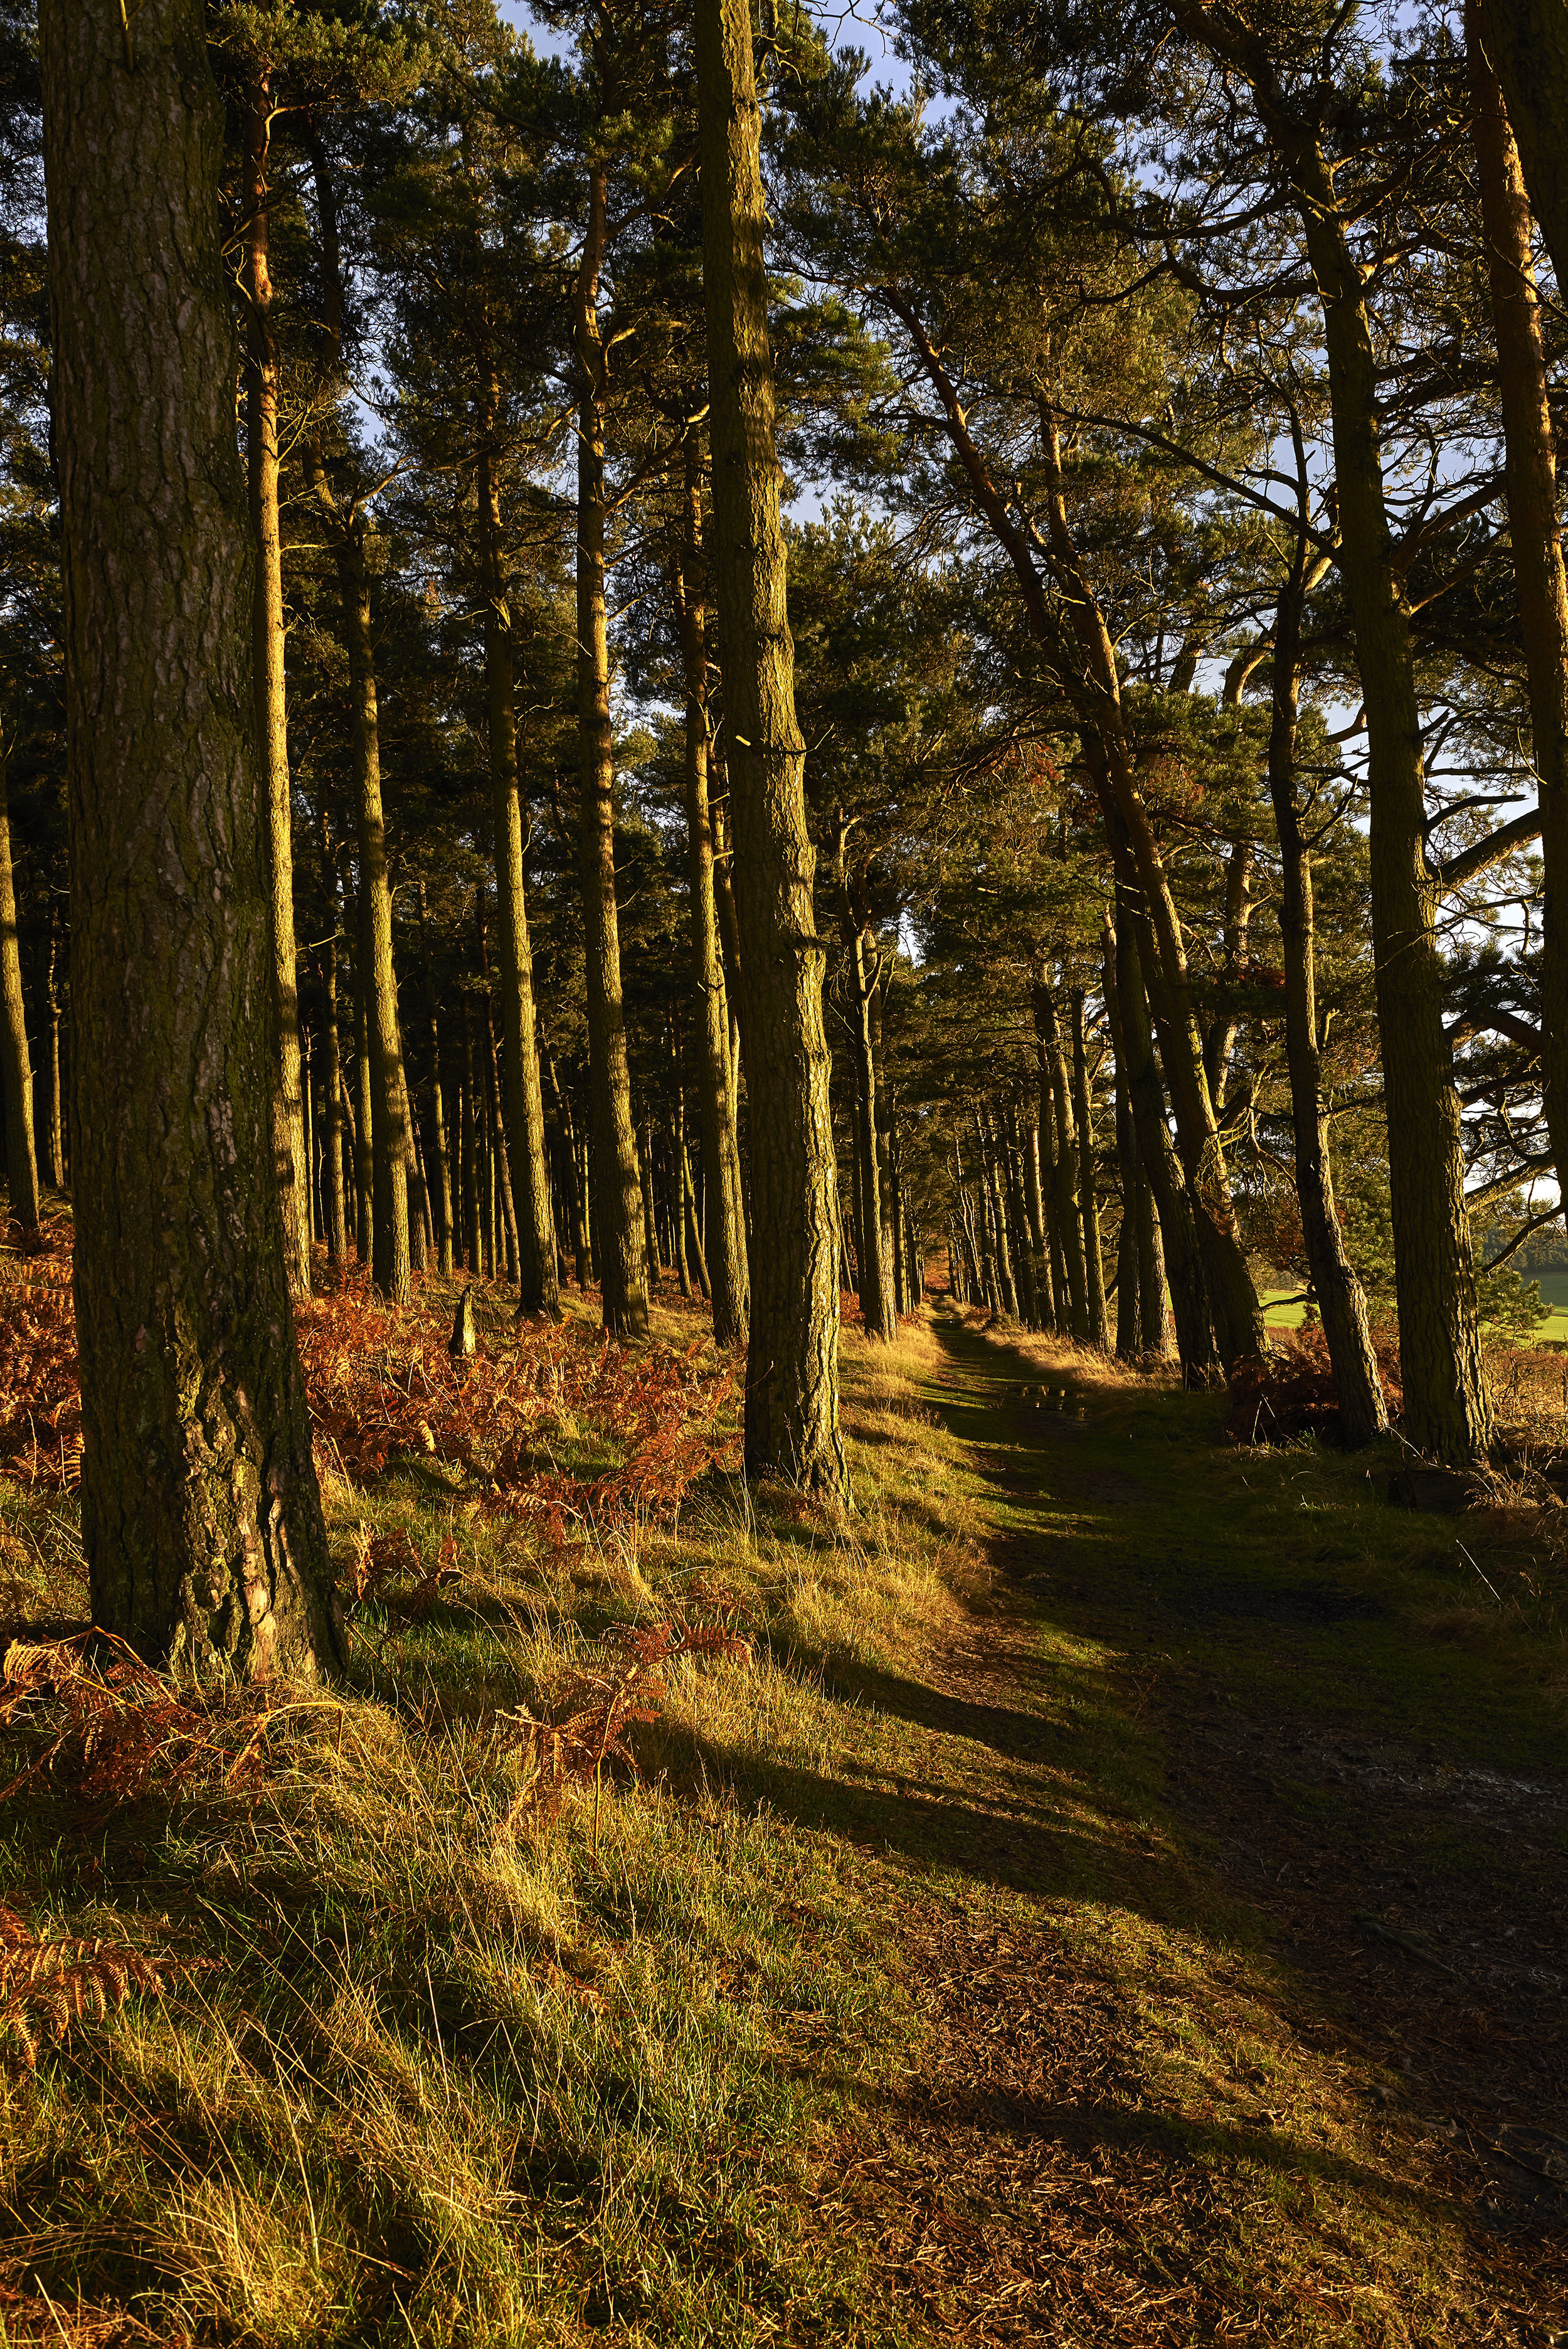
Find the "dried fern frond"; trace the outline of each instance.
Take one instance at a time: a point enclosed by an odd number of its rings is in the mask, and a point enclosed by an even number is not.
[[[85,1823],[97,1824],[152,1791],[170,1797],[203,1771],[232,1777],[237,1765],[225,1733],[241,1732],[241,1762],[257,1771],[263,1763],[259,1730],[280,1703],[262,1689],[240,1687],[204,1692],[178,1690],[116,1637],[91,1630],[52,1640],[12,1640],[0,1660],[0,1733],[29,1754],[24,1767],[0,1788],[0,1801],[49,1777],[72,1797]]]
[[[634,1772],[637,1764],[625,1735],[632,1725],[657,1721],[665,1694],[663,1668],[686,1656],[718,1656],[750,1664],[751,1644],[725,1625],[678,1625],[666,1620],[649,1626],[623,1626],[610,1635],[612,1661],[578,1670],[555,1690],[550,1720],[542,1721],[522,1711],[500,1716],[504,1738],[521,1756],[522,1783],[504,1822],[505,1832],[514,1832],[525,1817],[542,1825],[557,1816],[568,1794],[597,1783],[605,1761],[620,1760]]]
[[[123,1944],[70,1935],[40,1940],[16,1913],[0,1907],[0,2040],[14,2040],[29,2067],[35,2066],[41,2042],[63,2039],[75,2023],[102,2019],[123,2005],[133,1990],[158,1994],[166,1989],[165,1962]]]

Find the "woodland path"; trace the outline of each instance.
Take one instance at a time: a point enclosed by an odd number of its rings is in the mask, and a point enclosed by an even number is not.
[[[1568,1779],[1504,1749],[1518,1692],[1473,1689],[1445,1651],[1407,1684],[1408,1628],[1336,1520],[1295,1501],[1304,1461],[1221,1447],[1214,1399],[1071,1380],[1041,1409],[1020,1392],[1047,1373],[947,1313],[936,1321],[942,1361],[922,1395],[972,1476],[993,1578],[919,1680],[846,1672],[868,1735],[840,1798],[815,1816],[893,1867],[903,1969],[931,2024],[925,2069],[876,2114],[821,2214],[874,2240],[916,2333],[978,2343],[1395,2342],[1546,2344],[1568,2337],[1568,2124],[1563,2032],[1568,1969]]]

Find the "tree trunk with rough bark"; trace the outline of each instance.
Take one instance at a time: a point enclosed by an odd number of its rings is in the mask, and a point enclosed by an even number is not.
[[[1043,1075],[1049,1083],[1055,1132],[1050,1183],[1053,1219],[1066,1273],[1071,1338],[1083,1344],[1090,1339],[1088,1285],[1084,1247],[1084,1227],[1078,1203],[1080,1172],[1078,1127],[1073,1110],[1069,1064],[1060,1026],[1056,993],[1043,976],[1043,968],[1036,973],[1032,988],[1033,1019]]]
[[[337,944],[335,930],[326,942],[322,970],[325,1005],[325,1068],[324,1079],[325,1141],[325,1222],[329,1261],[341,1267],[347,1255],[346,1206],[344,1183],[341,1047],[337,1023]]]
[[[696,36],[714,502],[715,596],[719,620],[742,964],[752,1184],[752,1312],[747,1385],[745,1452],[748,1471],[841,1494],[848,1485],[838,1417],[839,1224],[829,1081],[830,1066],[820,1007],[825,957],[813,911],[814,857],[806,820],[803,744],[796,719],[765,269],[766,204],[759,163],[760,131],[748,0],[696,0]]]
[[[1568,286],[1568,153],[1563,127],[1568,124],[1568,6],[1563,0],[1491,0],[1486,39],[1488,57],[1505,94],[1508,112],[1520,150],[1532,206],[1542,227],[1560,291]]]
[[[11,1219],[24,1235],[37,1231],[40,1200],[35,1142],[33,1075],[26,1026],[6,786],[6,750],[0,741],[0,1074],[4,1080],[6,1166]]]
[[[1075,1111],[1078,1149],[1078,1206],[1086,1278],[1086,1313],[1088,1342],[1103,1352],[1109,1349],[1109,1333],[1100,1233],[1095,1178],[1094,1152],[1084,1020],[1084,991],[1074,988],[1069,995]]]
[[[508,1191],[516,1235],[520,1313],[557,1316],[560,1310],[557,1257],[537,1042],[531,945],[526,902],[524,832],[516,745],[515,677],[511,617],[503,569],[500,488],[492,452],[500,405],[499,380],[488,368],[481,417],[477,492],[481,579],[485,598],[485,653],[488,730],[494,823],[501,1012],[505,1053],[505,1125],[518,1180]]]
[[[614,879],[614,759],[605,585],[606,499],[603,394],[607,359],[598,319],[599,280],[607,241],[607,178],[601,165],[589,173],[589,212],[575,293],[575,346],[581,378],[577,420],[576,589],[580,775],[579,867],[583,912],[591,1102],[595,1164],[595,1255],[599,1265],[604,1329],[618,1336],[640,1338],[648,1332],[648,1303],[630,1086]]]
[[[269,75],[261,70],[247,88],[242,236],[242,283],[248,305],[249,334],[244,381],[251,521],[257,564],[252,625],[253,674],[269,870],[277,1068],[274,1099],[275,1150],[285,1241],[285,1268],[292,1294],[307,1296],[310,1287],[309,1168],[304,1145],[293,884],[292,805],[287,742],[281,540],[278,506],[278,367],[271,319],[269,152],[273,100]]]
[[[454,1273],[453,1194],[449,1152],[447,1120],[442,1088],[438,1017],[433,957],[429,941],[426,886],[422,879],[418,885],[418,904],[427,1013],[429,1030],[431,1062],[431,1146],[436,1175],[431,1188],[435,1227],[435,1249],[438,1275],[449,1279]]]
[[[340,1669],[344,1655],[330,1608],[331,1572],[283,1257],[284,1235],[272,1156],[272,959],[249,659],[253,567],[233,411],[236,354],[219,236],[222,110],[206,57],[207,21],[193,0],[145,0],[130,18],[45,0],[40,26],[54,360],[53,432],[61,501],[72,895],[72,1156],[77,1209],[74,1271],[84,1436],[81,1507],[94,1620],[149,1657],[202,1678],[312,1677]]]
[[[57,905],[52,907],[45,984],[45,1000],[46,1036],[46,1058],[48,1078],[48,1097],[45,1123],[45,1173],[49,1185],[59,1191],[67,1187],[67,1173],[65,1157],[61,1046],[61,1009],[58,987],[58,952],[61,926]]]
[[[702,472],[699,443],[694,428],[686,437],[683,543],[671,565],[672,598],[682,655],[685,688],[685,771],[693,977],[698,1012],[698,1080],[702,1159],[714,1206],[709,1251],[715,1341],[722,1347],[746,1344],[749,1307],[747,1238],[731,1084],[728,1006],[715,897],[713,840],[709,803],[707,664],[703,596]]]
[[[1116,994],[1111,1014],[1125,1051],[1130,1104],[1145,1183],[1158,1215],[1180,1359],[1186,1380],[1199,1385],[1211,1383],[1218,1368],[1197,1218],[1180,1159],[1170,1136],[1164,1096],[1155,1056],[1150,1011],[1142,978],[1138,915],[1118,886],[1115,924]],[[1144,1254],[1140,1232],[1140,1291],[1150,1312],[1157,1299],[1162,1329],[1164,1278],[1155,1286],[1153,1269]]]

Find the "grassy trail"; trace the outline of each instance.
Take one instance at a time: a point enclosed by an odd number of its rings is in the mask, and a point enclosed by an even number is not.
[[[697,1308],[663,1306],[654,1345],[623,1360],[603,1348],[589,1299],[568,1329],[518,1340],[504,1295],[480,1300],[486,1358],[455,1392],[410,1404],[420,1343],[444,1361],[449,1296],[346,1343],[341,1299],[318,1309],[356,1384],[318,1372],[333,1446],[327,1511],[344,1589],[377,1557],[394,1570],[354,1605],[350,1680],[265,1716],[219,1709],[202,1770],[96,1813],[66,1771],[19,1781],[0,1828],[0,1930],[92,1937],[159,1961],[164,1985],[0,2062],[0,2345],[299,2349],[1542,2349],[1568,2331],[1568,2118],[1563,2050],[1568,1893],[1562,1564],[1541,1510],[1422,1518],[1387,1505],[1387,1461],[1222,1442],[1224,1401],[937,1310],[886,1350],[846,1328],[841,1360],[854,1512],[739,1479],[726,1390]],[[629,1725],[634,1754],[544,1814],[521,1816],[520,1719],[562,1720],[641,1630],[723,1616],[747,1649],[670,1662]],[[73,1496],[0,1476],[0,1625],[70,1620],[85,1604]],[[584,1501],[625,1471],[627,1395],[729,1418],[679,1509],[594,1518]],[[57,1703],[0,1742],[0,1784],[63,1722]],[[522,1392],[529,1439],[491,1437],[475,1398]],[[518,1514],[497,1481],[572,1504]]]
[[[982,2342],[1549,2342],[1563,2324],[1568,2171],[1561,2026],[1567,1949],[1561,1726],[1539,1687],[1444,1633],[1458,1561],[1380,1500],[1365,1465],[1308,1451],[1239,1454],[1216,1445],[1218,1402],[1054,1368],[944,1316],[922,1398],[943,1423],[985,1534],[991,1584],[916,1677],[840,1671],[835,1687],[872,1716],[862,1751],[809,1801],[780,1777],[769,1800],[893,1861],[903,1873],[901,1966],[931,2029],[920,2075],[877,2119],[832,2204],[944,2336]]]

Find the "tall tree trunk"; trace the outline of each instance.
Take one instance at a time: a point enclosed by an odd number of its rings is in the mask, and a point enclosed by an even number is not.
[[[1488,62],[1491,19],[1500,13],[1500,0],[1467,0],[1466,21],[1481,210],[1497,344],[1505,445],[1505,489],[1531,709],[1533,758],[1538,781],[1543,876],[1543,946],[1541,993],[1542,1077],[1544,1112],[1559,1183],[1568,1182],[1568,595],[1558,517],[1555,451],[1532,251],[1529,208],[1517,150],[1497,79]],[[1561,121],[1556,144],[1568,135],[1568,121]]]
[[[652,1119],[646,1118],[643,1122],[642,1140],[639,1151],[639,1171],[643,1205],[645,1257],[651,1288],[655,1288],[664,1269],[659,1243],[654,1175],[654,1128]]]
[[[355,1153],[356,1220],[356,1249],[361,1264],[370,1268],[373,1258],[374,1152],[372,1134],[373,1112],[373,1088],[369,1047],[363,926],[355,962],[356,1023]]]
[[[752,1191],[752,1311],[747,1381],[745,1452],[748,1470],[842,1494],[848,1482],[838,1418],[839,1225],[830,1095],[830,1063],[820,1009],[825,957],[813,916],[814,856],[806,821],[803,746],[796,719],[774,419],[775,402],[764,252],[766,216],[748,0],[696,0],[696,33],[715,530],[715,598],[719,622],[742,958],[742,1027],[747,1053]]]
[[[269,75],[258,70],[246,92],[245,175],[242,197],[242,282],[249,318],[245,396],[251,522],[257,563],[252,624],[253,675],[270,881],[274,1025],[278,1062],[274,1092],[275,1150],[285,1241],[285,1270],[292,1294],[309,1294],[311,1241],[301,1079],[292,854],[292,808],[287,745],[281,543],[278,510],[278,372],[271,319],[269,160],[272,98]]]
[[[1084,1023],[1084,998],[1082,989],[1073,988],[1069,996],[1073,1054],[1073,1078],[1078,1154],[1078,1208],[1085,1265],[1088,1340],[1102,1352],[1109,1348],[1109,1336],[1101,1244],[1095,1176],[1093,1134]]]
[[[1254,847],[1249,836],[1240,836],[1233,841],[1225,869],[1226,878],[1223,936],[1224,959],[1222,983],[1233,990],[1239,982],[1246,961],[1252,906],[1251,887]],[[1204,1068],[1212,1100],[1217,1112],[1223,1107],[1238,1026],[1234,1009],[1228,1004],[1211,1024],[1203,1044]]]
[[[1037,1102],[1033,1102],[1019,1113],[1020,1152],[1038,1325],[1043,1331],[1053,1332],[1058,1328],[1057,1302],[1051,1271],[1041,1175],[1039,1112]]]
[[[855,1087],[854,1113],[860,1294],[866,1336],[886,1343],[896,1336],[896,1304],[882,1197],[882,1173],[877,1130],[877,1080],[872,1032],[872,1006],[880,978],[880,958],[866,925],[857,920],[850,897],[843,851],[848,828],[841,812],[835,820],[836,892],[839,903],[841,933],[849,957],[850,1028]]]
[[[892,1097],[887,1079],[884,1049],[884,1013],[892,968],[892,958],[872,947],[872,966],[865,971],[870,1054],[874,1078],[871,1097],[878,1182],[877,1205],[881,1221],[881,1250],[892,1288],[894,1309],[892,1334],[896,1336],[896,1314],[902,1308],[899,1283],[899,1247],[897,1228],[897,1187],[892,1148],[893,1116]]]
[[[1202,1251],[1191,1197],[1169,1130],[1164,1095],[1156,1063],[1148,1000],[1143,988],[1138,914],[1119,885],[1115,916],[1115,999],[1110,1009],[1119,1051],[1125,1055],[1130,1103],[1144,1179],[1159,1215],[1180,1358],[1186,1380],[1200,1386],[1212,1381],[1216,1361]],[[1153,1287],[1153,1272],[1142,1255],[1140,1236],[1140,1298],[1160,1297],[1162,1327],[1164,1279]]]
[[[1050,1084],[1055,1139],[1050,1180],[1055,1226],[1064,1262],[1070,1315],[1070,1336],[1080,1344],[1090,1341],[1090,1318],[1082,1220],[1078,1206],[1079,1156],[1078,1129],[1073,1109],[1069,1066],[1060,1026],[1056,992],[1046,980],[1043,964],[1037,971],[1032,987],[1033,1019],[1041,1067]]]
[[[428,926],[426,886],[422,879],[418,885],[418,905],[427,1010],[429,1031],[431,1075],[430,1129],[435,1174],[432,1194],[435,1226],[435,1247],[438,1274],[449,1279],[454,1272],[453,1219],[453,1195],[441,1076],[438,1003]]]
[[[49,1185],[61,1191],[67,1184],[64,1142],[64,1117],[61,1056],[61,1011],[58,987],[58,949],[61,926],[57,905],[52,906],[45,987],[48,1097],[45,1128],[46,1174]]]
[[[388,884],[379,760],[377,694],[371,622],[371,585],[365,544],[367,524],[362,512],[342,511],[330,488],[318,449],[306,442],[305,467],[328,530],[339,581],[343,633],[348,658],[352,721],[351,765],[358,854],[360,995],[366,1009],[371,1081],[372,1219],[371,1276],[377,1291],[395,1303],[406,1302],[409,1293],[410,1255],[407,1185],[408,1139],[406,1097],[398,1034],[391,898]]]
[[[1314,896],[1310,854],[1302,834],[1295,798],[1295,750],[1299,640],[1305,591],[1306,543],[1304,532],[1276,609],[1268,778],[1283,866],[1279,918],[1285,972],[1285,1044],[1292,1102],[1295,1179],[1305,1247],[1339,1401],[1341,1436],[1349,1446],[1361,1444],[1387,1427],[1387,1419],[1362,1288],[1347,1254],[1335,1201],[1315,1001]]]
[[[324,1078],[325,1142],[325,1216],[329,1261],[341,1267],[348,1254],[343,1155],[342,1076],[341,1047],[337,1023],[337,944],[335,921],[333,935],[326,941],[323,969],[325,1007],[325,1070]]]
[[[1173,0],[1176,18],[1196,40],[1247,76],[1263,125],[1287,174],[1323,310],[1339,532],[1338,563],[1354,634],[1367,730],[1372,930],[1387,1113],[1406,1437],[1419,1450],[1460,1465],[1485,1451],[1491,1413],[1481,1356],[1472,1248],[1465,1200],[1460,1111],[1443,1022],[1443,965],[1437,935],[1437,884],[1427,860],[1420,719],[1406,570],[1397,560],[1385,498],[1377,360],[1367,289],[1328,156],[1317,130],[1284,98],[1265,41],[1240,21],[1188,0]]]
[[[0,1073],[4,1079],[6,1166],[11,1218],[25,1234],[37,1231],[40,1206],[34,1129],[33,1075],[26,1027],[6,788],[6,749],[0,741]]]
[[[253,581],[245,494],[232,432],[235,352],[219,241],[222,110],[206,57],[206,19],[193,0],[146,0],[131,19],[45,0],[40,32],[54,360],[52,418],[62,521],[72,905],[72,1155],[77,1209],[74,1269],[83,1421],[82,1522],[94,1621],[190,1676],[315,1675],[343,1661],[328,1601],[331,1573],[283,1258],[283,1226],[272,1157],[271,944],[258,828],[248,635]],[[105,398],[106,367],[117,372],[123,396]]]
[[[697,1062],[702,1159],[715,1208],[710,1250],[715,1341],[722,1347],[746,1343],[748,1321],[748,1278],[745,1212],[730,1091],[731,1074],[727,997],[717,926],[708,779],[708,725],[706,618],[702,592],[702,466],[697,430],[691,427],[686,435],[683,543],[671,566],[672,597],[682,654],[685,688],[685,771],[694,985],[699,1014]]]
[[[1485,23],[1485,53],[1506,95],[1508,114],[1522,154],[1531,203],[1541,224],[1560,290],[1568,286],[1568,154],[1564,146],[1564,125],[1568,120],[1568,8],[1563,0],[1492,0]]]
[[[614,771],[604,577],[605,510],[602,348],[596,313],[598,277],[604,246],[607,192],[604,172],[592,173],[590,221],[578,282],[576,343],[585,381],[578,409],[576,590],[581,780],[579,858],[584,919],[589,1052],[598,1218],[596,1239],[605,1330],[635,1339],[647,1333],[647,1300],[641,1225],[641,1202],[633,1132],[614,884]]]
[[[1140,1190],[1142,1179],[1132,1117],[1125,1051],[1116,1009],[1115,926],[1108,910],[1105,916],[1103,936],[1103,985],[1116,1066],[1114,1100],[1117,1152],[1122,1210],[1118,1244],[1116,1353],[1119,1361],[1135,1361],[1140,1350],[1139,1231]]]
[[[975,1117],[980,1167],[991,1230],[996,1283],[1002,1309],[1013,1319],[1018,1317],[1018,1301],[1013,1269],[995,1133],[984,1112],[976,1109]]]
[[[499,381],[487,361],[477,489],[481,576],[486,601],[485,642],[488,729],[495,836],[500,993],[505,1057],[505,1125],[518,1181],[506,1188],[516,1237],[520,1313],[560,1315],[557,1257],[538,1054],[531,938],[526,903],[524,834],[516,746],[515,683],[511,617],[504,577],[500,492],[493,452],[500,410]]]
[[[478,1158],[478,1122],[475,1086],[472,1009],[466,992],[462,1000],[462,1043],[460,1123],[462,1165],[460,1174],[464,1239],[469,1272],[476,1278],[483,1268],[480,1236],[480,1200]]]
[[[487,1101],[487,1118],[505,1247],[509,1280],[518,1281],[521,1258],[520,1231],[511,1178],[506,1126],[502,1112],[502,1085],[492,1019],[487,926],[482,889],[476,888],[475,904],[477,957],[480,981],[480,1047]],[[550,1261],[554,1264],[553,1233],[552,1226]],[[542,1147],[542,1104],[540,1108],[540,1140]],[[526,1301],[520,1298],[519,1312],[527,1311]]]
[[[1016,1112],[1011,1102],[999,1113],[998,1129],[1006,1164],[1010,1220],[1014,1237],[1015,1277],[1024,1317],[1031,1330],[1043,1327],[1035,1268],[1036,1258]],[[903,1186],[900,1181],[901,1255],[904,1268],[901,1310],[913,1310],[913,1284],[910,1278],[908,1234],[903,1213]]]

